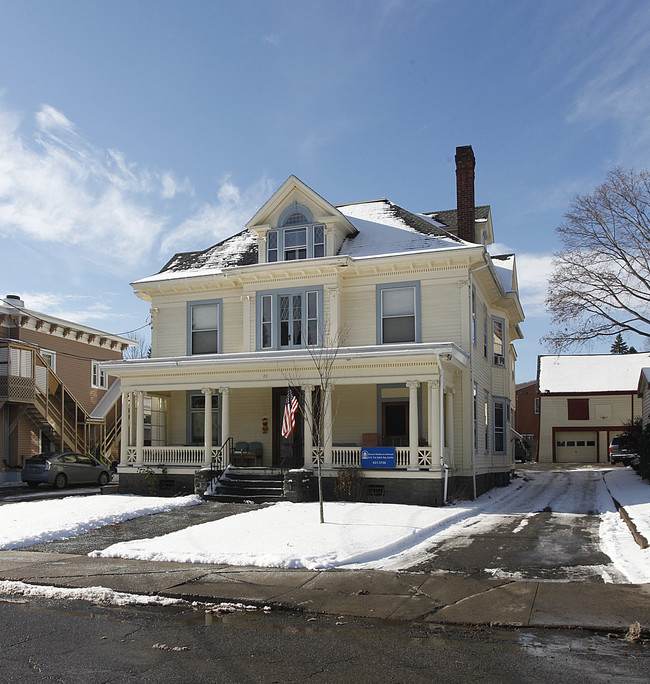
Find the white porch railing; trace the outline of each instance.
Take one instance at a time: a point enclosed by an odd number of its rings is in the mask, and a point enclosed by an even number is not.
[[[205,452],[204,447],[198,446],[166,446],[148,447],[143,447],[143,458],[142,465],[164,465],[168,466],[173,465],[181,465],[201,467],[203,465]],[[137,464],[137,452],[136,447],[127,447],[127,463],[132,464]],[[221,447],[212,447],[212,457],[215,458]]]
[[[204,461],[204,448],[195,446],[160,446],[156,447],[143,447],[143,465],[147,466],[170,465],[183,465],[201,467]],[[333,468],[352,467],[361,467],[361,455],[362,447],[356,446],[348,446],[344,447],[332,447],[332,464]],[[419,468],[438,469],[440,464],[433,462],[433,455],[431,447],[418,447],[417,462]],[[395,447],[396,457],[395,468],[407,468],[410,464],[410,447]],[[137,461],[136,447],[130,446],[127,449],[127,463],[135,465]],[[323,448],[313,447],[311,465],[316,467],[319,454],[323,464]],[[221,447],[212,447],[212,458],[216,457]]]
[[[347,467],[361,467],[361,455],[362,447],[355,446],[337,447],[332,447],[332,464],[334,468]],[[431,447],[418,447],[418,467],[423,468],[438,469],[438,464],[433,464],[433,453]],[[396,454],[395,465],[396,468],[407,468],[410,464],[410,451],[409,447],[395,447]],[[311,463],[313,467],[317,466],[319,454],[322,465],[323,461],[323,449],[315,446],[312,451],[312,456]]]

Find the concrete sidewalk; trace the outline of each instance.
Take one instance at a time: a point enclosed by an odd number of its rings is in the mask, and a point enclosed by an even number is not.
[[[455,576],[358,570],[354,571],[334,570],[322,571],[273,569],[99,558],[81,555],[17,551],[0,551],[0,578],[34,584],[69,588],[104,587],[122,592],[180,598],[210,603],[235,602],[316,613],[398,620],[418,620],[441,624],[491,625],[595,629],[616,632],[626,631],[637,620],[646,632],[650,630],[650,585],[603,584],[588,582],[554,582],[469,579]]]

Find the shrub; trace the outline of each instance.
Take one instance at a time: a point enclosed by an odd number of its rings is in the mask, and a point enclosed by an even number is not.
[[[338,498],[343,501],[364,501],[364,477],[361,469],[355,467],[339,468],[337,483],[335,487],[335,491]]]

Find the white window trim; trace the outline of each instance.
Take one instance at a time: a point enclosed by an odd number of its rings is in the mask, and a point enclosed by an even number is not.
[[[101,367],[101,362],[94,360],[91,363],[91,387],[98,389],[108,389],[108,377],[105,371]]]

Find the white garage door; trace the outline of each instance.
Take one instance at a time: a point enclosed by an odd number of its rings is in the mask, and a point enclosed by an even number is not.
[[[579,431],[573,432],[556,432],[556,461],[563,463],[571,463],[575,462],[584,463],[593,463],[598,461],[596,436],[596,432]]]

